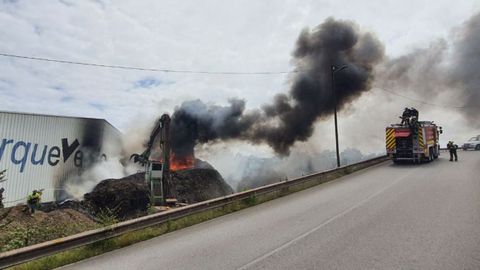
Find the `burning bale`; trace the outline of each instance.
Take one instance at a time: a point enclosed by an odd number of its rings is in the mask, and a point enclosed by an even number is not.
[[[91,192],[84,195],[85,203],[95,215],[103,211],[112,211],[119,219],[126,219],[141,216],[146,214],[150,201],[149,196],[150,192],[144,180],[144,174],[135,174],[119,179],[106,179],[99,183]]]
[[[194,203],[203,201],[227,195],[234,193],[234,191],[225,181],[217,170],[215,170],[213,166],[207,162],[187,155],[183,159],[171,158],[171,166],[172,170],[171,174],[170,187],[172,194],[179,202]]]
[[[104,210],[109,209],[115,213],[118,218],[125,219],[146,215],[150,201],[150,192],[145,180],[145,173],[138,173],[119,179],[106,179],[99,183],[91,192],[84,195],[84,205],[88,207],[93,214],[97,214]],[[207,162],[196,159],[191,163],[194,168],[183,170],[179,170],[171,172],[170,190],[172,191],[174,197],[180,202],[194,203],[219,197],[231,194],[235,191],[227,184],[219,173]]]
[[[183,170],[190,169],[194,167],[196,161],[193,155],[189,156],[178,156],[173,152],[172,151],[169,158],[170,160],[170,170],[173,171]]]
[[[219,172],[212,168],[193,168],[195,169],[182,170],[172,173],[171,189],[178,201],[189,203],[195,203],[231,194],[235,191],[227,184],[219,173]]]

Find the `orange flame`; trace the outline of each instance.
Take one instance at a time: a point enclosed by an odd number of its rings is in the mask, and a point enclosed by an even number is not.
[[[193,154],[191,155],[181,156],[177,157],[172,151],[170,154],[170,170],[172,171],[176,171],[181,170],[190,169],[194,167],[194,158]]]

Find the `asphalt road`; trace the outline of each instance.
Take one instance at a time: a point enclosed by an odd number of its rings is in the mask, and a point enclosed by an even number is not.
[[[168,234],[62,268],[67,269],[284,269],[480,269],[480,152],[467,152],[459,151],[459,162],[449,162],[445,154],[437,161],[421,165],[394,165],[389,162],[349,175],[338,180],[210,221]]]

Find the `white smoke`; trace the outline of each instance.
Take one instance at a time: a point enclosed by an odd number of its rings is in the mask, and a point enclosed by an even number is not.
[[[136,121],[130,127],[118,140],[110,138],[105,138],[102,147],[102,152],[106,154],[107,159],[98,159],[95,163],[88,167],[80,174],[73,175],[65,182],[64,189],[68,197],[81,200],[84,194],[93,190],[97,184],[106,179],[118,179],[141,171],[142,167],[130,161],[129,158],[132,153],[137,153],[143,151],[143,144],[148,135],[148,124]]]
[[[76,175],[69,178],[65,186],[65,190],[70,197],[81,200],[84,194],[89,192],[100,182],[105,179],[117,178],[121,178],[126,176],[126,172],[125,168],[121,163],[119,157],[114,157],[107,160],[103,160],[97,163],[80,175]]]
[[[228,184],[238,191],[299,177],[306,175],[331,169],[336,167],[336,155],[334,151],[330,150],[317,151],[308,143],[301,144],[294,148],[289,156],[285,157],[279,157],[267,149],[258,149],[259,147],[237,142],[232,142],[224,144],[215,144],[195,149],[198,158],[207,160],[213,167],[219,171]],[[377,156],[382,155],[382,152],[365,154],[359,150],[354,148],[347,148],[341,152],[341,165],[347,165]]]

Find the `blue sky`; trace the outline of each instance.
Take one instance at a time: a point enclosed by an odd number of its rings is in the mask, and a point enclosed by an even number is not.
[[[387,57],[397,57],[418,48],[428,47],[431,42],[440,38],[448,38],[452,30],[480,9],[480,1],[395,1],[391,0],[349,1],[345,0],[329,1],[202,1],[201,5],[196,1],[95,1],[51,0],[23,1],[0,1],[0,53],[4,53],[114,65],[187,70],[227,71],[283,71],[292,69],[291,55],[297,36],[304,27],[314,27],[330,16],[340,19],[353,20],[365,31],[374,32],[385,45]],[[198,99],[217,104],[226,104],[231,97],[247,99],[247,108],[256,108],[269,101],[274,95],[288,91],[289,77],[284,75],[262,76],[236,76],[193,74],[178,74],[129,70],[119,70],[30,61],[0,57],[0,110],[105,118],[124,132],[137,125],[147,126],[161,113],[170,112],[184,100]],[[408,104],[379,91],[371,91],[341,115],[340,130],[349,131],[361,121],[372,121],[372,129],[358,128],[358,132],[342,132],[343,147],[356,147],[367,152],[372,149],[380,151],[383,147],[383,129],[396,112]],[[326,121],[318,124],[315,134],[308,147],[332,148],[331,125]],[[419,104],[410,104],[421,108],[424,115],[438,118],[452,127],[462,119],[454,112],[446,112],[442,109],[423,107]],[[463,126],[449,136],[460,141],[476,131]],[[386,113],[380,115],[371,113],[374,106]],[[364,137],[372,138],[366,143]]]
[[[149,88],[156,87],[162,84],[162,81],[158,80],[160,79],[152,78],[144,78],[146,79],[142,79],[135,82],[135,87],[138,88]]]

